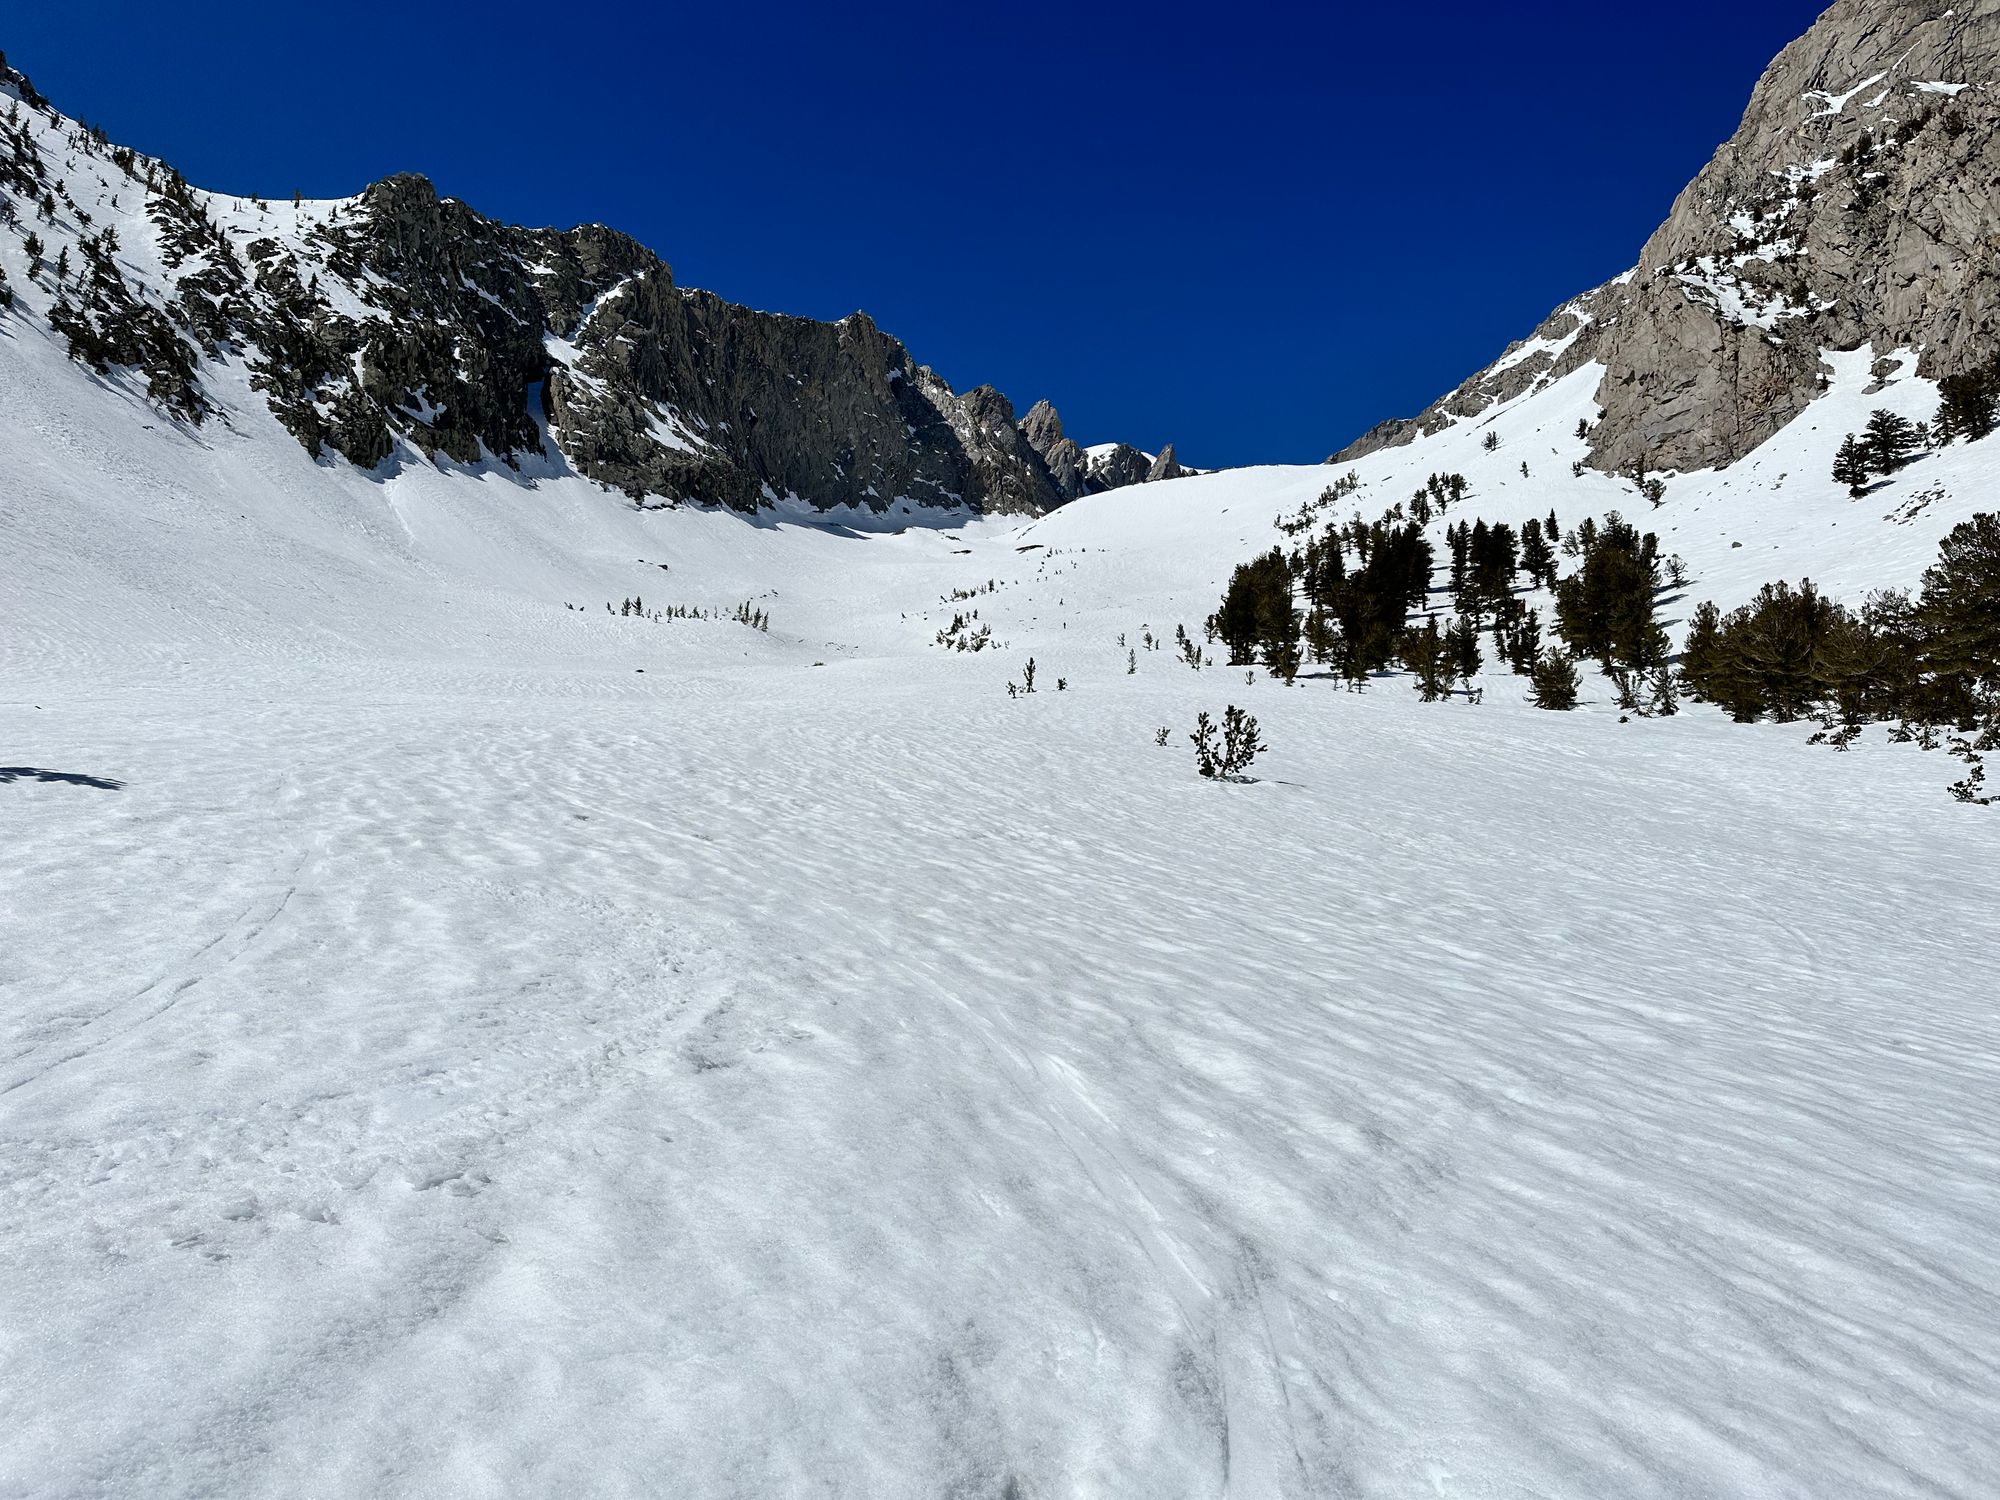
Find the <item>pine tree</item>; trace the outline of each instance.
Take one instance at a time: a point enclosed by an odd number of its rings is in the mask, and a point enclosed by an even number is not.
[[[1864,438],[1872,468],[1885,474],[1893,473],[1907,464],[1919,441],[1915,426],[1907,419],[1885,409],[1878,409],[1872,413],[1864,431]]]
[[[1260,657],[1283,656],[1287,647],[1296,652],[1296,619],[1292,597],[1292,569],[1282,550],[1274,548],[1269,554],[1235,568],[1220,606],[1206,623],[1207,635],[1227,646],[1230,665],[1245,665]]]
[[[1476,620],[1472,617],[1460,616],[1447,633],[1447,646],[1452,673],[1461,681],[1468,683],[1477,675],[1483,663]]]
[[[1482,523],[1475,527],[1468,545],[1468,566],[1467,592],[1474,615],[1488,608],[1499,609],[1513,596],[1514,576],[1518,566],[1518,549],[1513,528],[1503,521],[1488,527]]]
[[[1648,697],[1641,711],[1651,717],[1668,717],[1679,713],[1677,684],[1672,668],[1663,662],[1647,675]]]
[[[1216,734],[1216,726],[1206,709],[1198,714],[1195,732],[1189,736],[1195,747],[1198,773],[1207,779],[1237,780],[1257,755],[1267,748],[1261,740],[1257,720],[1233,704],[1226,708],[1219,743]]]
[[[1237,778],[1267,746],[1261,740],[1257,720],[1236,706],[1230,705],[1225,708],[1223,731],[1222,771],[1225,778]]]
[[[1721,688],[1720,611],[1714,603],[1705,601],[1691,615],[1681,654],[1681,672],[1684,681],[1694,696],[1704,701],[1719,702],[1718,694]]]
[[[1989,367],[1985,369],[1944,376],[1939,382],[1940,405],[1932,426],[1936,441],[1942,447],[1961,437],[1968,441],[1975,441],[1990,435],[2000,423],[2000,414],[1996,414],[1996,404],[2000,404],[2000,392],[1996,392],[1996,384],[2000,384],[2000,373]]]
[[[1925,572],[1917,607],[1917,620],[1923,634],[1925,669],[1955,685],[1953,696],[1963,700],[1975,694],[2000,695],[2000,514],[1986,512],[1954,527],[1941,543],[1938,562]]]
[[[1574,660],[1564,652],[1552,650],[1539,657],[1530,673],[1530,699],[1537,707],[1548,710],[1574,710],[1578,700],[1580,681]]]
[[[1511,618],[1498,624],[1502,656],[1517,674],[1527,675],[1541,654],[1542,636],[1541,617],[1536,609],[1522,608]]]
[[[1454,556],[1454,605],[1461,612],[1478,613],[1486,600],[1480,585],[1488,564],[1490,548],[1490,531],[1483,519],[1477,519],[1465,537],[1463,550],[1464,560],[1462,567]]]
[[[1448,695],[1453,675],[1453,655],[1450,643],[1440,630],[1436,616],[1428,617],[1422,628],[1411,626],[1403,630],[1398,642],[1398,656],[1402,664],[1412,675],[1421,699],[1426,702],[1438,701]]]
[[[1539,520],[1531,518],[1524,528],[1521,540],[1521,557],[1522,565],[1537,585],[1553,587],[1555,554]]]
[[[1607,667],[1651,668],[1662,654],[1661,633],[1654,620],[1656,536],[1640,537],[1635,528],[1612,511],[1601,529],[1589,518],[1579,524],[1574,538],[1583,565],[1556,588],[1556,631],[1572,650],[1596,658]]]
[[[1264,641],[1261,648],[1261,662],[1271,675],[1289,684],[1295,680],[1302,663],[1299,638],[1296,626],[1288,619],[1282,634],[1273,634]]]
[[[1862,495],[1871,476],[1870,460],[1871,452],[1868,445],[1851,433],[1843,439],[1833,464],[1832,477],[1836,482],[1846,486],[1851,497],[1858,498]]]
[[[1304,643],[1307,654],[1315,664],[1327,665],[1335,661],[1340,645],[1340,635],[1332,616],[1324,608],[1315,608],[1307,616],[1304,627]]]
[[[1464,595],[1468,585],[1471,542],[1471,533],[1462,521],[1447,529],[1446,535],[1451,554],[1450,571],[1450,586],[1455,600]]]
[[[1696,698],[1717,704],[1739,721],[1748,722],[1768,714],[1780,722],[1795,721],[1838,694],[1844,673],[1834,662],[1852,654],[1839,647],[1859,626],[1844,608],[1820,595],[1808,579],[1795,588],[1783,581],[1763,586],[1754,602],[1723,616],[1707,602],[1693,614],[1681,661],[1681,679]]]

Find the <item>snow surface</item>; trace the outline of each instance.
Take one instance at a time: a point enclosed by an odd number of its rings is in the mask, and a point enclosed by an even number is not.
[[[0,320],[0,1191],[0,1494],[69,1495],[1292,1496],[1990,1496],[2000,1464],[2000,1178],[1994,815],[1943,795],[1956,766],[1871,734],[1845,756],[1704,710],[1624,725],[1600,691],[1575,715],[1538,713],[1497,673],[1481,706],[1187,669],[1170,641],[1343,465],[1242,470],[1092,496],[1035,522],[638,509],[563,469],[315,466],[228,370],[213,379],[223,418],[186,432],[67,362],[37,320]],[[1834,446],[1877,405],[1928,417],[1935,393],[1907,373],[1872,391],[1868,351],[1832,356],[1829,395],[1734,469],[1673,478],[1657,512],[1616,478],[1570,475],[1597,370],[1355,465],[1369,517],[1439,472],[1463,472],[1486,519],[1626,511],[1687,559],[1695,583],[1672,612],[1806,574],[1842,595],[1916,580],[1945,528],[1992,498],[2000,445],[1947,449],[1857,501],[1825,477]],[[1248,785],[1200,782],[1184,738],[1197,709],[1251,708],[1272,747]],[[607,615],[635,593],[648,607],[767,608],[773,628]],[[999,647],[965,655],[932,644],[953,613],[978,609]],[[1043,691],[1005,696],[1031,654]]]
[[[1803,97],[1806,102],[1818,101],[1820,106],[1807,118],[1814,119],[1837,116],[1844,112],[1848,104],[1870,87],[1890,76],[1886,71],[1863,80],[1844,93],[1836,94],[1828,91],[1812,90],[1806,91]]]
[[[1712,309],[1722,321],[1772,331],[1787,319],[1806,316],[1832,308],[1834,302],[1817,300],[1805,305],[1794,305],[1775,293],[1752,300],[1745,283],[1711,256],[1700,257],[1692,262],[1693,270],[1675,273],[1689,301]],[[1751,260],[1776,260],[1795,251],[1789,241],[1779,241],[1732,259],[1732,268],[1740,268]]]
[[[1120,448],[1128,445],[1115,442],[1090,445],[1082,449],[1088,459],[1101,461],[1108,458]],[[1134,449],[1150,463],[1156,460],[1158,455],[1155,453]]]

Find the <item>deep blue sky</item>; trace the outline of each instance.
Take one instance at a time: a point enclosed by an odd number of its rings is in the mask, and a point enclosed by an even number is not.
[[[672,262],[678,279],[759,307],[831,318],[863,307],[958,387],[992,382],[1024,407],[1047,395],[1080,441],[1173,442],[1195,464],[1317,459],[1379,418],[1410,413],[1484,363],[1563,299],[1625,269],[1686,181],[1734,127],[1756,77],[1778,48],[1809,26],[1822,0],[1680,0],[1668,8],[1570,0],[1400,5],[686,4],[609,0],[280,4],[267,0],[52,0],[11,8],[0,42],[59,107],[176,164],[198,185],[244,192],[340,196],[392,171],[419,170],[487,214],[531,224],[602,221],[636,234]]]

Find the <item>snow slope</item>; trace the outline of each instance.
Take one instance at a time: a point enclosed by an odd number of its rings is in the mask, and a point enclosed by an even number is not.
[[[0,326],[0,1394],[0,1495],[1982,1496],[2000,1470],[2000,1219],[1993,816],[1945,798],[1946,764],[1872,735],[1836,756],[1791,727],[1534,712],[1500,675],[1480,706],[1188,670],[1169,642],[1334,470],[1242,470],[1098,495],[1017,529],[638,510],[568,474],[313,466],[247,389],[214,376],[226,419],[186,432],[69,364],[35,320]],[[1372,517],[1437,470],[1465,472],[1486,519],[1627,510],[1689,562],[1689,603],[1807,574],[1840,593],[1915,581],[1944,529],[1992,495],[1993,444],[1934,455],[1858,502],[1824,478],[1833,446],[1877,404],[1928,416],[1931,393],[1838,356],[1828,398],[1735,471],[1676,477],[1656,513],[1616,479],[1569,476],[1593,371],[1484,420],[1363,461],[1353,507]],[[1196,779],[1183,737],[1197,709],[1250,706],[1272,747],[1248,786]],[[767,608],[773,628],[607,615],[633,594],[649,607]],[[978,609],[1000,645],[972,655],[933,644],[954,613]],[[1031,654],[1044,690],[1005,696]]]

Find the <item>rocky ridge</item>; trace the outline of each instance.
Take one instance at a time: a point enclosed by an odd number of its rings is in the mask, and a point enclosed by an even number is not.
[[[1729,465],[1810,405],[1826,385],[1822,351],[1871,347],[1884,364],[1895,350],[1916,352],[1916,373],[1929,377],[1987,369],[2000,357],[2000,148],[2000,0],[1840,0],[1765,70],[1738,129],[1682,193],[1630,272],[1558,308],[1532,335],[1415,418],[1385,422],[1331,457],[1336,463],[1467,420],[1595,362],[1603,367],[1589,461],[1601,470],[1682,470]]]
[[[166,415],[197,425],[214,412],[213,381],[235,364],[307,451],[373,469],[411,455],[467,465],[559,456],[581,473],[644,504],[699,501],[748,510],[786,498],[882,511],[897,503],[1034,515],[1107,484],[1082,451],[1038,439],[1001,393],[983,385],[960,394],[860,312],[836,323],[758,312],[676,284],[666,261],[612,228],[527,229],[487,219],[415,175],[395,176],[337,203],[265,202],[198,191],[168,164],[127,149],[61,114],[0,56],[0,315],[42,317],[100,376],[137,387]]]
[[[1065,500],[1130,485],[1176,478],[1200,471],[1183,468],[1178,462],[1171,442],[1156,457],[1122,442],[1088,449],[1082,448],[1065,435],[1060,416],[1048,401],[1038,401],[1022,420],[1021,429],[1028,442],[1043,459]]]

